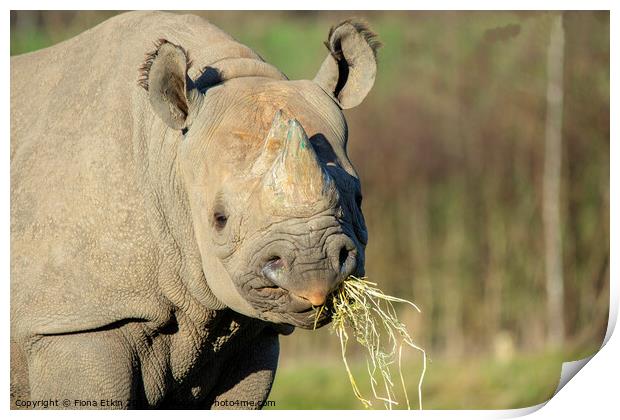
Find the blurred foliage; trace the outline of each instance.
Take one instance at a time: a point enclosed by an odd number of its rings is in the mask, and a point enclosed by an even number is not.
[[[559,363],[579,351],[595,351],[606,331],[609,294],[609,12],[565,12],[564,107],[561,202],[564,267],[566,345],[560,349],[547,348],[544,245],[541,205],[545,131],[547,51],[551,12],[203,12],[199,13],[253,49],[292,78],[312,78],[327,52],[323,44],[331,25],[349,16],[366,17],[383,42],[375,88],[361,106],[346,112],[350,130],[349,154],[362,179],[365,213],[370,235],[367,253],[367,275],[388,293],[415,301],[424,311],[420,316],[403,308],[402,316],[418,342],[428,350],[435,363],[428,368],[428,408],[509,408],[541,402],[553,392],[559,376]],[[281,362],[272,396],[281,408],[356,407],[340,362],[338,342],[325,328],[319,331],[300,331],[282,339]],[[116,12],[11,12],[11,55],[49,46],[95,25]]]
[[[562,362],[568,357],[572,360],[584,358],[587,352],[566,354],[558,352],[548,352],[533,354],[522,354],[510,360],[492,360],[477,357],[468,359],[465,363],[460,360],[439,360],[431,362],[423,385],[423,408],[432,410],[443,409],[506,409],[527,407],[547,401],[554,393],[559,383]],[[336,360],[314,357],[301,364],[286,359],[282,361],[269,399],[275,402],[273,409],[364,409],[352,393],[344,366]],[[409,363],[404,369],[412,409],[417,407],[417,379],[420,365]],[[358,379],[367,377],[365,364],[359,362],[353,366],[353,372]],[[372,395],[368,384],[358,381],[364,396]],[[405,403],[401,403],[396,409],[402,409]],[[373,409],[384,409],[381,404]]]

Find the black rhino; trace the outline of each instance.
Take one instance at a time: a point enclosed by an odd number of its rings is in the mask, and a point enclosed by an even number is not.
[[[342,110],[360,104],[375,82],[377,39],[363,23],[346,20],[329,31],[327,56],[314,79],[294,81],[216,27],[198,16],[153,12],[124,13],[54,47],[11,58],[11,396],[14,408],[32,400],[65,401],[59,408],[79,408],[106,405],[118,408],[225,407],[235,400],[252,401],[257,408],[268,396],[278,362],[278,334],[289,334],[295,327],[312,328],[315,309],[349,274],[363,275],[367,233],[360,207],[360,181],[346,154],[347,126]],[[324,315],[319,324],[330,322]]]

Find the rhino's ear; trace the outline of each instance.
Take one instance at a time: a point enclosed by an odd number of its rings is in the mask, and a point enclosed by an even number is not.
[[[147,54],[145,60],[140,69],[139,85],[148,91],[149,100],[153,110],[170,128],[181,130],[186,130],[188,123],[187,119],[193,105],[194,91],[194,85],[187,73],[191,63],[188,54],[185,49],[166,40],[162,39],[157,41],[155,50]]]
[[[328,40],[325,44],[329,50],[329,54],[324,61],[314,80],[318,84],[338,101],[342,108],[346,109],[354,107],[361,103],[373,86],[377,69],[376,52],[381,45],[376,36],[368,27],[366,23],[355,20],[346,20],[331,28],[328,36]]]

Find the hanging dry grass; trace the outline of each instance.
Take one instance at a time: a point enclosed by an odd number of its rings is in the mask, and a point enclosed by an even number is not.
[[[337,291],[332,294],[331,301],[316,309],[315,324],[325,310],[331,311],[332,319],[331,329],[338,337],[340,341],[343,361],[355,395],[366,408],[372,407],[372,401],[363,396],[349,367],[346,355],[349,333],[366,351],[366,360],[372,392],[375,399],[383,402],[387,410],[398,404],[395,391],[397,387],[393,373],[395,364],[405,398],[407,409],[411,408],[402,372],[402,349],[406,345],[421,353],[424,362],[418,384],[418,392],[419,408],[422,409],[422,393],[421,388],[426,369],[426,352],[413,342],[404,324],[398,319],[393,303],[403,303],[411,305],[416,311],[421,312],[416,305],[409,301],[384,294],[374,283],[362,278],[350,276]]]

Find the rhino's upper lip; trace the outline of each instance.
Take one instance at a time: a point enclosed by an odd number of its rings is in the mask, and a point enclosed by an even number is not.
[[[307,329],[319,328],[331,322],[332,316],[332,312],[328,305],[323,310],[315,306],[311,306],[306,309],[299,311],[287,311],[283,312],[275,311],[268,311],[273,315],[280,318],[285,322],[295,326]],[[287,292],[290,297],[290,292]]]
[[[300,300],[304,299],[299,297],[287,289],[283,287],[274,284],[262,286],[254,287],[253,286],[253,290],[259,292],[259,293],[267,290],[280,291],[287,296],[289,301],[295,300]],[[286,311],[292,313],[299,313],[301,314],[310,312],[315,310],[315,307],[311,306],[305,309],[297,311]]]
[[[250,301],[251,304],[261,311],[267,320],[274,322],[275,320],[295,326],[308,329],[312,329],[316,325],[317,328],[323,326],[331,321],[331,311],[327,310],[322,311],[319,318],[316,320],[316,312],[319,308],[311,306],[305,309],[298,311],[272,309],[261,310],[259,305],[255,305]],[[300,299],[287,289],[275,284],[260,274],[252,282],[246,290],[254,292],[256,297],[261,300],[269,300],[268,296],[261,296],[262,292],[270,290],[277,291],[288,301],[284,304],[284,308],[290,304],[292,299]]]

